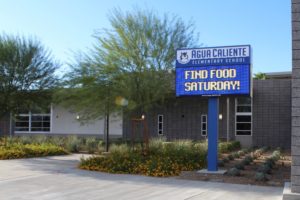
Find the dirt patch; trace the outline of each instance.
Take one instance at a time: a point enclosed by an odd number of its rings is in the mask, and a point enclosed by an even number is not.
[[[241,170],[241,176],[230,176],[226,174],[225,175],[207,174],[201,174],[196,171],[185,171],[177,178],[182,179],[198,180],[205,181],[209,181],[229,183],[242,184],[260,185],[267,186],[283,186],[285,182],[290,182],[291,164],[291,156],[289,151],[284,151],[280,160],[277,161],[275,167],[272,169],[271,174],[268,174],[268,181],[255,181],[255,175],[259,166],[261,166],[265,159],[269,157],[272,151],[267,151],[269,152],[263,153],[260,157],[256,159],[249,165],[245,166],[245,170]],[[242,156],[241,158],[237,158],[233,160],[228,163],[226,163],[224,167],[219,167],[219,169],[228,170],[233,167],[246,156]],[[226,154],[223,154],[222,157],[226,157]]]

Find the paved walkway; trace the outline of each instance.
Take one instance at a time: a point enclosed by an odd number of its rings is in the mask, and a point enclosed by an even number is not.
[[[240,200],[281,200],[283,188],[277,187],[268,187],[228,184],[196,181],[180,180],[172,178],[158,178],[130,175],[116,175],[80,170],[76,168],[81,155],[75,154],[68,156],[59,156],[43,158],[28,159],[10,160],[0,161],[0,200],[82,200],[104,199],[113,200],[126,199],[130,200],[159,199],[165,200],[169,199],[176,200]]]

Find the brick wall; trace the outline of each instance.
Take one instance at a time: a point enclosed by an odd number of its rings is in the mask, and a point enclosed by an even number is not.
[[[201,139],[205,138],[201,136],[201,114],[207,114],[207,98],[191,97],[182,97],[154,109],[150,112],[146,113],[146,118],[149,129],[149,133],[151,137],[158,137],[158,132],[157,115],[161,114],[164,115],[163,132],[165,137],[170,140],[175,139]],[[134,118],[135,114],[124,118],[123,129],[123,134],[125,138],[130,138],[132,127],[131,123],[129,118]]]
[[[280,147],[290,149],[291,143],[291,138],[290,134],[291,130],[291,79],[275,79],[273,80],[254,80],[253,85],[253,122],[252,126],[253,144],[255,146],[261,146]]]
[[[291,174],[292,188],[292,192],[300,193],[300,0],[292,0],[292,60],[293,58],[292,65],[292,69],[293,73],[292,78],[292,132],[291,130],[292,136],[292,169]]]
[[[231,140],[239,140],[244,145],[280,147],[290,149],[291,145],[291,81],[290,79],[276,79],[272,80],[253,80],[253,91],[252,136],[235,136],[235,97],[230,97],[230,102],[229,131]],[[204,139],[205,137],[201,136],[201,114],[207,114],[207,109],[208,99],[205,97],[181,97],[171,101],[157,108],[146,114],[146,118],[149,129],[149,134],[153,137],[158,137],[157,129],[158,127],[157,114],[164,114],[164,122],[163,127],[164,131],[164,135],[168,140],[177,139],[191,139],[195,140]],[[223,115],[223,119],[219,121],[219,139],[226,139],[227,135],[227,130],[226,97],[220,97],[219,104],[219,112]],[[135,116],[128,117],[124,116],[123,131],[124,138],[130,139],[131,133],[131,125],[130,118]]]

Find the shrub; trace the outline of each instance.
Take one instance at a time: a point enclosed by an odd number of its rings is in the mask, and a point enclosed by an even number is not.
[[[236,150],[241,148],[240,142],[238,141],[233,141],[232,144],[232,150]]]
[[[66,148],[69,152],[73,152],[74,153],[79,152],[79,149],[81,144],[81,140],[76,136],[68,136],[66,140]]]
[[[249,156],[247,156],[243,159],[248,161],[246,162],[249,162],[249,165],[252,161],[253,163],[253,158],[252,157],[248,155]]]
[[[166,142],[166,139],[164,138],[154,138],[150,140],[149,143],[149,153],[152,154],[156,154],[160,152],[164,145],[164,142]]]
[[[280,158],[281,157],[271,155],[269,158],[270,159],[274,161],[275,164],[277,160],[278,161]]]
[[[239,151],[243,152],[243,155],[247,154],[247,150],[246,149],[242,149]]]
[[[267,160],[266,158],[265,164],[269,166],[271,168],[273,168],[275,166],[275,162],[274,159],[270,158],[268,158]]]
[[[278,161],[280,159],[281,155],[280,151],[279,150],[275,150],[272,154],[271,158],[275,159],[274,160],[274,161]]]
[[[244,170],[245,168],[243,163],[241,162],[236,164],[235,165],[234,167],[240,170]]]
[[[141,153],[141,149],[135,150],[131,149],[128,145],[124,144],[120,145],[111,145],[110,154],[103,156],[94,156],[86,159],[82,159],[79,167],[83,169],[93,170],[112,173],[120,173],[141,174],[151,176],[169,176],[178,175],[182,171],[188,171],[203,168],[206,163],[206,143],[193,143],[190,141],[185,141],[181,140],[168,143],[156,140],[150,142],[149,152],[146,156]]]
[[[15,143],[15,144],[8,147],[4,146],[0,147],[0,159],[11,159],[22,158],[39,157],[44,156],[63,155],[68,153],[61,147],[51,144],[29,144]]]
[[[200,152],[206,155],[207,153],[208,146],[207,142],[197,142],[199,143],[195,143],[193,147],[194,150],[192,151]]]
[[[50,138],[49,142],[52,144],[62,147],[64,147],[66,142],[66,138],[64,137],[58,136],[54,136]]]
[[[219,143],[218,149],[219,147],[219,153],[226,153],[236,150],[240,148],[240,142],[238,141],[234,141],[230,142],[223,142]]]
[[[257,172],[255,175],[255,180],[258,181],[267,181],[268,179],[266,174],[262,172]]]
[[[113,144],[110,147],[110,152],[111,154],[120,155],[128,155],[130,151],[130,147],[128,145],[124,144],[119,145]]]
[[[263,147],[261,148],[260,148],[254,151],[254,155],[256,158],[260,156],[265,152],[269,150],[269,147]]]
[[[231,154],[234,158],[239,158],[240,157],[238,153],[236,152],[235,152]]]
[[[21,136],[18,138],[19,142],[25,145],[26,144],[31,144],[33,140],[32,136],[31,136],[23,135],[25,136]]]
[[[240,170],[234,167],[234,168],[229,169],[227,172],[228,175],[233,176],[240,176]]]
[[[218,160],[218,166],[220,167],[224,167],[225,165],[224,161],[222,160]]]
[[[258,150],[255,150],[254,154],[257,158],[258,157],[263,153],[262,149],[257,149]]]
[[[241,164],[245,166],[246,165],[250,165],[251,162],[247,159],[244,158],[241,162]]]
[[[246,154],[250,151],[247,149],[242,149],[241,151],[245,154]]]
[[[234,160],[233,154],[232,156],[231,154],[226,157],[230,160]]]
[[[254,151],[252,154],[251,152],[251,156],[253,160],[257,159],[259,156],[257,154],[256,155]]]
[[[88,153],[94,153],[97,149],[97,141],[95,137],[90,137],[86,139],[86,146]]]
[[[48,137],[44,135],[36,135],[32,137],[32,142],[30,143],[34,143],[39,144],[47,143],[48,139]]]
[[[177,156],[187,160],[186,155],[191,154],[194,148],[194,145],[191,140],[175,140],[177,141],[169,142],[165,142],[162,149],[165,154],[171,155],[175,157]],[[161,151],[160,152],[161,154]]]
[[[267,152],[269,149],[269,147],[265,146],[261,148],[262,150],[262,152]]]
[[[246,154],[244,152],[240,150],[241,151],[238,151],[239,156],[244,156]]]
[[[3,146],[8,147],[18,142],[17,138],[15,137],[3,137],[5,138],[1,138],[0,142],[0,146]]]
[[[264,164],[260,166],[257,171],[260,172],[265,173],[269,173],[267,174],[271,173],[271,167],[265,164]]]
[[[230,160],[226,157],[221,160],[225,163],[228,163],[229,161]]]
[[[100,153],[104,152],[104,147],[102,139],[101,141],[100,139],[97,145],[97,151]]]

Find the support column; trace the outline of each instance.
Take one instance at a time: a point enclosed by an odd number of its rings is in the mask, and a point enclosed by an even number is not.
[[[218,97],[210,97],[208,101],[208,171],[218,171],[218,123],[219,105],[219,101]]]
[[[300,193],[300,111],[299,113],[300,105],[300,0],[292,0],[292,58],[292,128],[291,126],[292,132],[292,160],[291,179],[292,183],[291,186],[292,192]]]
[[[227,107],[226,112],[226,134],[227,142],[229,142],[230,138],[229,131],[230,121],[229,117],[230,119],[230,112],[229,114],[230,110],[230,99],[231,98],[227,97],[226,102],[226,109]]]
[[[105,129],[104,134],[105,148],[105,152],[109,152],[109,114],[106,114],[105,119]]]
[[[300,199],[300,0],[292,0],[292,97],[291,120],[291,153],[292,157],[291,174],[291,183],[286,183],[283,193],[283,200],[296,200]]]

